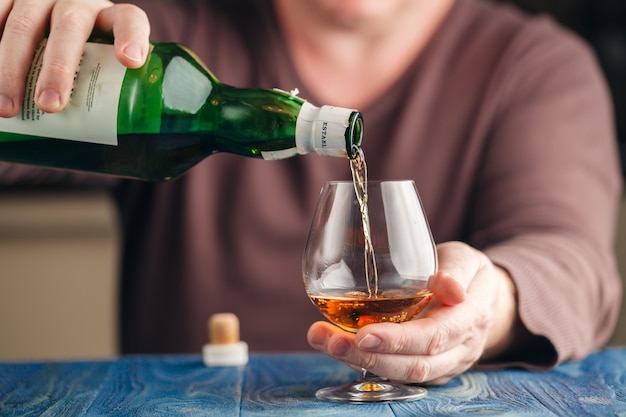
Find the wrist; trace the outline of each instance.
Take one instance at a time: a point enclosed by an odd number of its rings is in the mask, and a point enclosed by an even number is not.
[[[514,343],[517,334],[522,333],[523,325],[519,317],[517,306],[517,292],[515,284],[508,272],[499,266],[494,266],[498,286],[493,315],[493,321],[487,339],[484,351],[481,357],[481,361],[492,361],[507,355]]]

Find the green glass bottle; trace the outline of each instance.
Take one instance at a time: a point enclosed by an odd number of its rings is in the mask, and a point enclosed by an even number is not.
[[[34,106],[33,93],[42,55],[46,42],[37,49],[27,81],[24,103],[21,113],[12,119],[0,119],[0,160],[49,167],[93,172],[151,181],[164,181],[179,176],[208,156],[218,152],[226,152],[255,158],[282,159],[311,152],[322,155],[354,158],[361,145],[363,121],[357,110],[328,106],[317,107],[291,93],[279,90],[237,88],[220,83],[191,51],[175,43],[154,43],[146,64],[138,69],[127,69],[116,62],[111,44],[88,43],[76,79],[70,102],[64,111],[53,114],[44,113]]]

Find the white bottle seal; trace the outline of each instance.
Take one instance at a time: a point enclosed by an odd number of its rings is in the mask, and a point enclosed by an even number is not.
[[[304,102],[303,104],[296,123],[296,146],[298,154],[303,154],[314,151],[318,154],[324,156],[347,157],[349,152],[346,149],[346,130],[350,125],[350,117],[357,110],[339,107],[329,106],[316,107],[308,102]]]
[[[210,338],[210,342],[204,345],[202,350],[203,354],[203,360],[206,366],[242,366],[247,364],[249,358],[247,342],[240,341],[239,336],[239,321],[236,315],[229,313],[219,313],[211,316],[208,322],[208,326]]]

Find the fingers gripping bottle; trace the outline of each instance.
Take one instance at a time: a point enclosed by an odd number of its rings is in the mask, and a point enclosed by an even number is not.
[[[34,105],[34,90],[45,46],[45,40],[37,49],[26,83],[24,103],[19,115],[10,119],[0,119],[0,160],[49,167],[93,172],[151,181],[164,181],[181,175],[207,156],[220,152],[273,160],[314,152],[321,155],[354,158],[361,145],[363,126],[361,114],[356,110],[330,106],[317,107],[291,93],[275,89],[236,88],[219,82],[191,51],[180,45],[172,43],[154,43],[145,65],[138,69],[127,69],[116,61],[112,45],[88,42],[75,81],[74,89],[68,106],[61,113],[45,114]]]

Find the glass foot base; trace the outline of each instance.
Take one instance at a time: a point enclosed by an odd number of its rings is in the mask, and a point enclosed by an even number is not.
[[[427,389],[420,387],[391,382],[382,378],[376,378],[369,380],[359,380],[335,387],[330,387],[321,389],[316,392],[316,397],[323,400],[358,403],[373,402],[400,401],[411,401],[423,398],[427,395]]]

